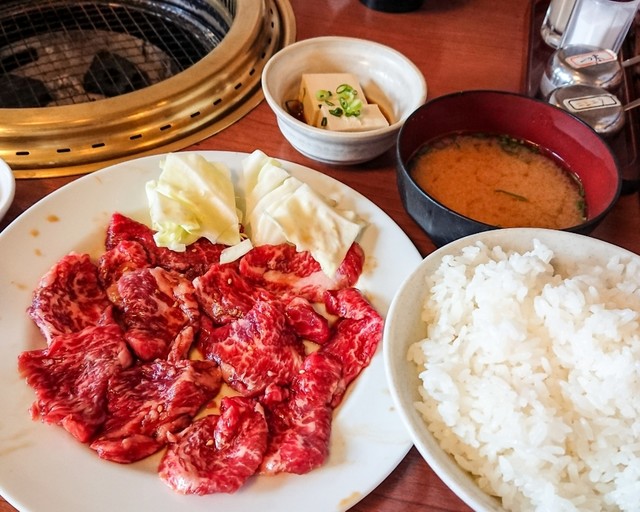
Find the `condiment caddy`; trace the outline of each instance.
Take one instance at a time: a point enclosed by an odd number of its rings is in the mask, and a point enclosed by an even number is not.
[[[623,193],[636,192],[640,186],[640,174],[639,125],[638,112],[629,107],[640,95],[635,55],[639,44],[634,20],[629,29],[617,27],[627,35],[616,52],[618,45],[609,44],[613,49],[581,44],[562,46],[570,34],[565,33],[564,38],[552,40],[549,45],[549,0],[541,0],[532,2],[528,60],[525,91],[527,95],[548,101],[555,87],[576,86],[552,97],[552,102],[557,101],[558,96],[572,100],[571,94],[579,94],[587,90],[602,97],[579,102],[564,101],[562,107],[568,109],[567,105],[578,105],[587,109],[596,107],[606,99],[616,111],[615,115],[619,117],[612,125],[598,119],[599,114],[587,110],[582,114],[576,111],[571,112],[594,126],[605,129],[597,130],[607,141],[618,158],[623,179]],[[573,30],[572,17],[561,21],[567,23],[566,31]],[[576,8],[586,2],[578,0]],[[601,113],[610,117],[612,111]],[[554,48],[554,41],[560,48]],[[582,58],[585,62],[575,62]]]

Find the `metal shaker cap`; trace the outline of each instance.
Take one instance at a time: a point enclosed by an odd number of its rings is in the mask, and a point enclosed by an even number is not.
[[[555,88],[571,85],[587,85],[601,88],[615,93],[621,86],[624,75],[623,69],[615,52],[605,49],[584,45],[571,45],[557,50],[551,55],[546,65],[540,84],[540,92],[546,99]]]
[[[572,85],[555,89],[549,97],[548,102],[569,112],[586,122],[598,133],[602,135],[611,135],[616,133],[625,125],[625,109],[618,97],[602,88],[584,85]]]

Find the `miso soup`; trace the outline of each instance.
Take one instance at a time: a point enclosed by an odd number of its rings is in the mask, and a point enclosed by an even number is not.
[[[577,225],[583,222],[587,216],[582,187],[577,177],[567,171],[550,156],[542,152],[534,145],[505,136],[484,134],[457,134],[444,137],[421,148],[412,159],[409,166],[411,176],[422,189],[442,204],[462,215],[487,224],[503,227],[539,227],[561,229]]]

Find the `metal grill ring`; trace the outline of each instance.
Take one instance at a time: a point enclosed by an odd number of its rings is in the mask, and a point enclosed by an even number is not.
[[[80,174],[132,157],[180,149],[217,132],[239,119],[261,101],[260,74],[269,57],[295,39],[295,28],[291,8],[285,0],[144,0],[94,1],[37,0],[27,3],[12,0],[0,6],[0,155],[12,168],[17,178]]]

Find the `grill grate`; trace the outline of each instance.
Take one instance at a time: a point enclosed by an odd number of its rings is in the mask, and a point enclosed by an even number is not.
[[[0,108],[40,107],[81,103],[124,94],[162,81],[192,66],[216,47],[228,32],[232,16],[232,11],[226,12],[226,19],[216,10],[198,12],[197,17],[162,2],[103,3],[99,2],[80,2],[66,3],[48,1],[29,4],[22,2],[0,8],[2,23],[0,27]]]

